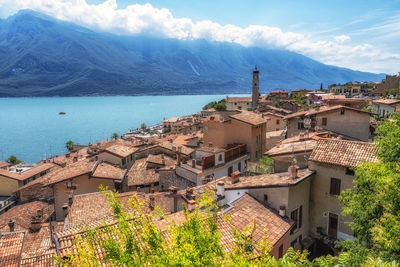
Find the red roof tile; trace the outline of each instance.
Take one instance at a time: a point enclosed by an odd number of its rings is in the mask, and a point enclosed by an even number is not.
[[[311,161],[312,161],[337,165],[348,167],[358,167],[359,164],[363,162],[377,162],[378,160],[376,156],[378,149],[373,143],[362,142],[333,139],[319,139],[309,159]]]

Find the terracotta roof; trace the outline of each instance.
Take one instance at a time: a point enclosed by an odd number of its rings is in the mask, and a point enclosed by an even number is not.
[[[303,133],[303,135],[300,134],[295,136],[284,139],[281,143],[283,144],[295,142],[301,142],[307,140],[317,140],[320,138],[327,138],[331,136],[331,132],[327,131],[322,131],[324,132],[317,132]]]
[[[271,209],[265,206],[249,195],[245,194],[231,203],[224,213],[220,213],[217,217],[218,230],[222,233],[220,243],[226,252],[233,252],[236,239],[234,234],[235,230],[242,231],[246,228],[250,230],[254,224],[256,224],[256,229],[252,237],[252,243],[254,247],[256,256],[260,251],[259,243],[265,236],[270,244],[274,245],[291,229],[291,223],[277,214]],[[178,224],[183,223],[186,218],[184,212],[182,211],[169,215],[164,221],[155,222],[160,228],[164,229],[169,226],[172,222]],[[210,215],[207,213],[201,213],[205,218]]]
[[[177,147],[176,148],[177,151],[180,146],[181,148],[181,153],[185,155],[189,155],[194,152],[194,149],[181,145],[182,146],[177,145],[179,146],[173,144],[169,142],[161,142],[163,143],[159,143],[158,146],[162,147],[169,150],[173,151],[173,147]]]
[[[3,169],[0,168],[0,176],[3,176],[8,177],[13,179],[22,181],[30,178],[36,175],[42,173],[40,172],[46,171],[54,167],[54,164],[48,163],[44,163],[46,164],[37,165],[30,169],[20,173],[13,172]]]
[[[350,110],[367,114],[371,114],[368,112],[344,106],[338,105],[336,106],[322,106],[319,108],[311,109],[307,111],[302,111],[294,113],[291,114],[284,117],[284,119],[291,119],[297,117],[309,116],[322,113],[338,110],[344,108],[342,109]]]
[[[288,94],[288,92],[283,90],[274,90],[276,91],[272,91],[268,94]]]
[[[149,184],[156,182],[159,182],[159,176],[158,172],[155,171],[155,169],[148,169],[147,166],[147,158],[143,158],[135,161],[135,162],[128,172],[127,176],[127,180],[128,186],[135,186]]]
[[[15,267],[19,266],[21,252],[25,236],[25,232],[11,232],[13,233],[8,233],[0,235],[0,265],[3,266]]]
[[[266,174],[254,176],[240,177],[239,182],[232,184],[231,179],[229,178],[225,179],[224,184],[225,182],[225,189],[230,190],[255,188],[270,187],[279,187],[292,186],[297,184],[310,177],[316,172],[306,169],[299,169],[298,172],[298,178],[293,179],[288,172],[276,173],[270,174]]]
[[[272,116],[283,118],[284,116],[281,114],[270,112],[262,112],[261,114],[265,116],[265,117]]]
[[[400,100],[398,99],[380,99],[376,100],[373,100],[373,103],[384,104],[390,105],[400,103]]]
[[[10,166],[10,164],[6,162],[0,161],[0,168],[4,168],[5,167]]]
[[[378,149],[373,143],[362,142],[333,139],[319,139],[309,159],[311,161],[338,165],[348,167],[357,167],[360,163],[365,162],[377,162],[378,160],[376,156]]]
[[[277,112],[283,113],[285,114],[289,114],[293,112],[290,110],[285,109],[276,107],[271,105],[267,105],[263,107],[260,109],[265,110],[271,110]]]
[[[234,103],[235,102],[252,102],[252,98],[250,97],[227,97],[226,100],[226,102]]]
[[[195,135],[181,135],[177,136],[173,142],[173,143],[181,145],[187,145],[190,140],[199,139],[199,137]]]
[[[253,245],[257,255],[260,251],[259,242],[267,235],[267,241],[274,245],[291,229],[291,223],[278,215],[272,210],[263,205],[249,195],[245,194],[231,203],[230,209],[224,213],[217,216],[217,223],[222,234],[220,242],[224,250],[228,252],[233,250],[236,239],[234,234],[236,229],[240,231],[246,227],[251,228],[256,222],[256,229],[252,237]],[[74,239],[82,233],[82,228],[73,228],[60,232],[56,233],[60,244],[60,256],[68,255],[74,251]],[[186,217],[182,211],[170,215],[162,220],[155,220],[154,223],[159,229],[164,230],[173,222],[178,224],[184,221]],[[114,227],[116,226],[114,221],[105,221],[108,226]],[[169,237],[168,234],[164,231],[164,236],[168,241]],[[101,257],[103,251],[98,251],[98,256]],[[203,213],[205,218],[209,215],[207,213]]]
[[[111,146],[106,148],[104,151],[108,152],[123,158],[128,156],[132,154],[138,150],[138,149],[139,148],[126,145],[113,145]]]
[[[107,199],[106,195],[100,192],[86,194],[74,196],[73,201],[67,216],[64,231],[72,232],[83,225],[97,223],[104,221],[111,221],[114,215],[114,213]],[[134,195],[138,196],[140,200],[146,203],[150,203],[150,197],[154,197],[154,204],[164,211],[164,213],[170,213],[170,203],[173,202],[173,198],[169,197],[169,192],[151,194],[147,194],[139,192],[128,192],[119,194],[122,208],[126,213],[132,211],[133,209],[129,203],[129,201]],[[143,207],[148,208],[148,204]]]
[[[100,178],[109,178],[118,180],[122,180],[128,170],[122,169],[118,166],[116,166],[107,162],[102,162],[97,165],[97,166],[95,170],[91,176],[93,177]]]
[[[323,95],[321,96],[322,100],[326,100],[339,99],[344,99],[347,97],[344,95],[339,95],[329,94],[325,94],[327,95]]]
[[[36,215],[38,210],[43,210],[43,215],[42,222],[47,221],[54,212],[54,205],[46,202],[40,201],[35,201],[22,204],[13,207],[4,213],[0,215],[0,233],[9,231],[8,223],[11,218],[15,222],[14,229],[17,230],[25,230],[29,229],[31,222],[31,215]]]
[[[295,142],[279,144],[270,149],[269,151],[265,152],[266,155],[271,156],[276,156],[294,153],[303,152],[311,152],[315,146],[316,142],[315,140],[307,140],[305,141]]]
[[[274,131],[266,132],[266,138],[276,137],[280,136],[284,137],[283,134],[285,130],[277,130],[279,131]]]
[[[230,118],[256,126],[267,122],[267,120],[263,118],[262,117],[262,116],[253,112],[241,111],[243,112],[233,115],[231,115]]]
[[[37,183],[42,183],[45,185],[49,185],[61,182],[76,177],[86,174],[89,174],[92,170],[96,162],[92,162],[87,159],[83,159],[66,166],[66,167],[62,168],[59,168],[59,169],[49,173],[38,179]]]
[[[147,162],[150,163],[156,164],[164,166],[168,166],[175,165],[176,162],[177,161],[163,154],[154,155],[150,154],[147,158]]]

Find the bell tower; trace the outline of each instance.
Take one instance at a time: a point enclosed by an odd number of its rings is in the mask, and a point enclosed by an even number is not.
[[[259,95],[259,72],[256,66],[255,69],[253,71],[252,89],[252,108],[255,109],[256,109],[258,105]]]

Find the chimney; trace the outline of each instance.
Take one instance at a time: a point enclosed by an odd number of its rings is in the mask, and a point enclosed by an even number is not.
[[[231,183],[234,184],[239,182],[240,180],[240,172],[238,171],[236,171],[232,173],[231,176]]]
[[[164,159],[164,154],[161,154],[161,159]]]
[[[195,210],[196,206],[196,201],[194,200],[189,200],[188,203],[188,210],[189,212],[193,212]]]
[[[162,165],[165,165],[165,159],[162,158],[161,163],[162,161]]]
[[[225,192],[224,183],[223,181],[219,181],[217,184],[217,196],[221,196],[221,197],[225,196]]]
[[[196,160],[194,159],[192,159],[192,168],[195,168],[196,164]]]
[[[176,195],[178,190],[178,188],[174,186],[170,186],[172,187],[169,187],[169,190],[171,194]]]
[[[212,142],[209,142],[208,145],[209,147],[213,147],[213,146]]]
[[[279,214],[281,217],[285,217],[285,206],[283,205],[281,205],[279,209]]]
[[[14,227],[15,223],[11,218],[8,222],[9,230],[10,232],[14,232]]]
[[[187,200],[195,200],[195,196],[193,192],[193,188],[190,188],[190,187],[186,189],[186,193],[185,196]]]
[[[154,210],[155,204],[155,197],[154,196],[150,196],[149,201],[149,206],[150,210]]]
[[[31,216],[31,223],[29,228],[30,232],[37,232],[41,229],[42,223],[43,210],[37,210],[37,214]]]
[[[294,161],[289,167],[288,169],[289,175],[290,175],[292,179],[297,179],[298,177],[298,170],[299,168],[295,163]]]
[[[342,134],[341,136],[340,134],[337,138],[338,140],[342,140],[343,138]]]
[[[78,160],[77,156],[74,156],[73,158],[73,162],[77,162]]]

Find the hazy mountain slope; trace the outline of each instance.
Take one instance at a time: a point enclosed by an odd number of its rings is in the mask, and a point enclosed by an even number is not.
[[[287,89],[300,88],[318,88],[321,81],[325,84],[356,80],[361,81],[382,79],[383,75],[361,72],[325,65],[304,56],[288,51],[247,48],[235,44],[215,42],[210,42],[203,40],[186,41],[171,39],[162,39],[143,36],[130,37],[99,33],[68,23],[62,22],[32,11],[21,11],[16,15],[0,21],[0,96],[42,96],[109,95],[168,94],[250,93],[251,72],[256,64],[261,72],[261,92],[279,88]]]

